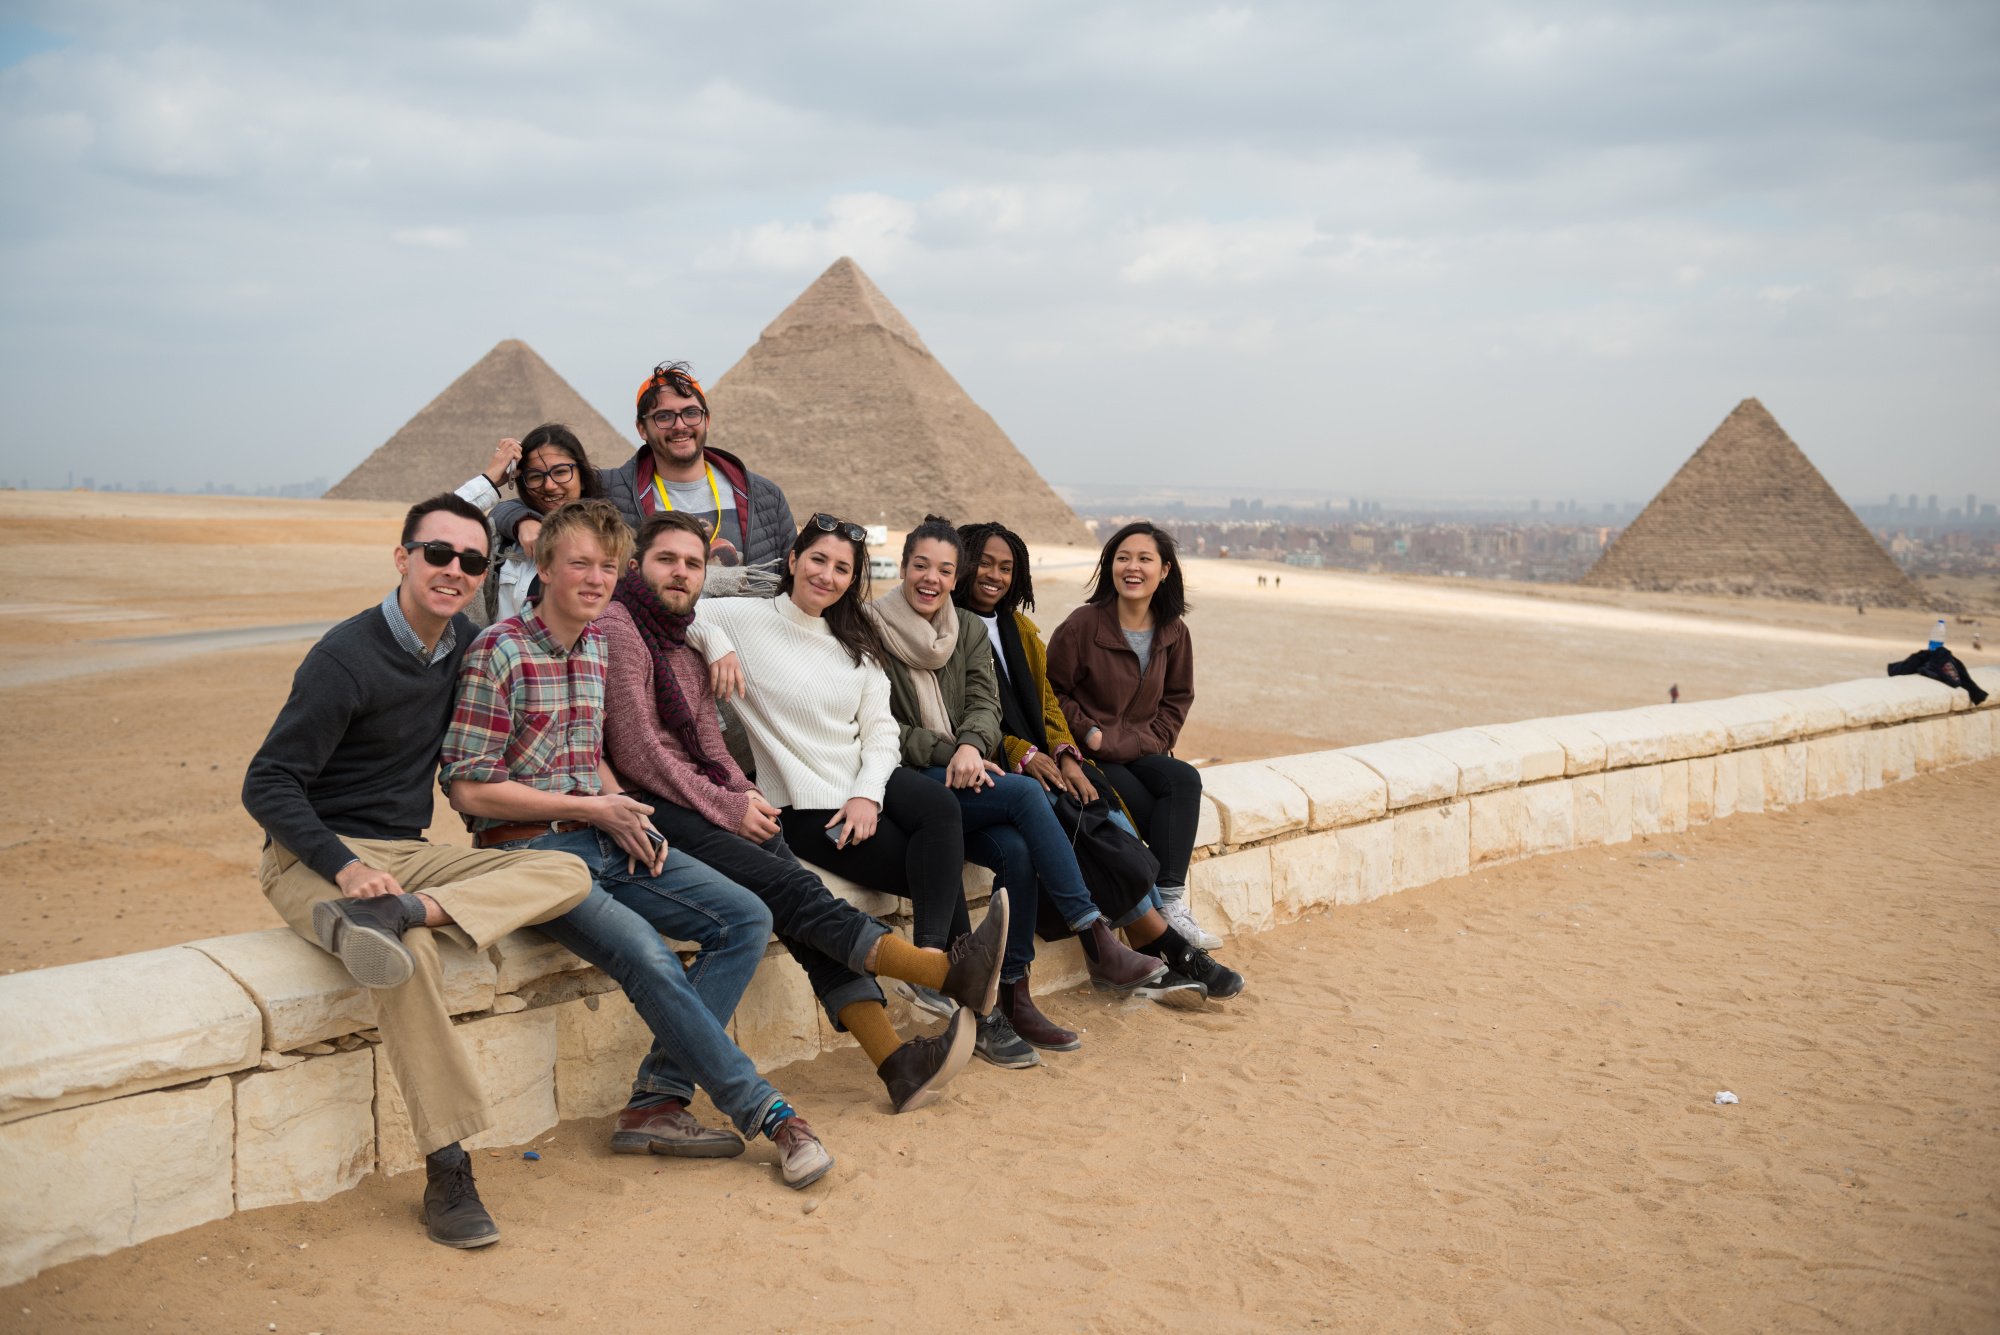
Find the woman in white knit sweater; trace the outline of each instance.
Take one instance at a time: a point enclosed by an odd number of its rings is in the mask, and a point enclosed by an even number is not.
[[[861,611],[869,593],[864,529],[829,516],[815,514],[799,533],[776,599],[704,598],[690,635],[723,678],[741,677],[743,695],[737,705],[754,753],[757,786],[779,810],[783,839],[803,859],[877,891],[909,898],[913,907],[913,944],[944,950],[972,928],[963,893],[964,845],[958,801],[944,785],[900,764],[900,728],[890,709],[890,689],[876,632]]]

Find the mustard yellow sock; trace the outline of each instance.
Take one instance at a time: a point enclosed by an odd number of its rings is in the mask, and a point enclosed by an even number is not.
[[[875,974],[938,990],[944,988],[949,968],[949,958],[941,951],[920,949],[892,934],[882,938],[875,966]]]
[[[859,1000],[844,1007],[838,1013],[839,1020],[861,1045],[872,1063],[878,1067],[902,1044],[881,1002]]]

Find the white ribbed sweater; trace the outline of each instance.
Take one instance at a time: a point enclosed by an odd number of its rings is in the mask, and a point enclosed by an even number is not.
[[[839,808],[852,796],[882,803],[887,780],[900,759],[899,728],[890,710],[890,683],[882,670],[868,661],[857,667],[822,619],[804,614],[785,593],[773,598],[714,598],[701,600],[688,638],[710,662],[736,651],[745,678],[746,695],[736,703],[756,760],[758,789],[776,806],[815,810]]]

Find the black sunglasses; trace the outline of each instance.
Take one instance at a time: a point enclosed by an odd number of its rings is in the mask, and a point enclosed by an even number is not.
[[[421,550],[426,561],[433,567],[446,568],[456,557],[464,574],[473,577],[482,576],[488,568],[489,560],[487,555],[473,551],[460,551],[441,539],[427,542],[410,541],[401,544],[406,551]]]
[[[851,540],[865,545],[868,537],[867,530],[862,526],[825,513],[814,513],[808,521],[819,530],[830,533],[837,533]]]

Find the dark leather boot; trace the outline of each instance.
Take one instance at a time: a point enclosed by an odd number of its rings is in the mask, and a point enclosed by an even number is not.
[[[1072,1051],[1080,1048],[1080,1037],[1076,1034],[1055,1024],[1039,1011],[1031,997],[1030,977],[1025,976],[1017,982],[1000,985],[1000,1006],[1019,1037],[1035,1048],[1048,1051]]]
[[[745,1143],[730,1129],[705,1127],[678,1101],[670,1101],[647,1109],[625,1108],[618,1113],[610,1143],[613,1152],[699,1158],[734,1157],[744,1153]]]
[[[990,1012],[995,1005],[1009,924],[1009,897],[1005,888],[997,888],[992,893],[986,916],[978,928],[960,937],[949,949],[950,966],[942,993],[948,998],[982,1016]]]
[[[500,1232],[478,1196],[468,1154],[455,1144],[426,1157],[427,1182],[422,1215],[432,1241],[452,1248],[471,1249],[497,1242]]]
[[[921,1108],[935,1099],[944,1087],[970,1061],[976,1041],[976,1021],[972,1010],[962,1006],[952,1017],[943,1032],[934,1036],[916,1036],[905,1041],[877,1068],[892,1101],[892,1111],[900,1113]]]
[[[1120,942],[1100,916],[1085,931],[1085,953],[1093,986],[1096,990],[1124,994],[1158,978],[1168,969],[1165,961],[1133,951]]]

